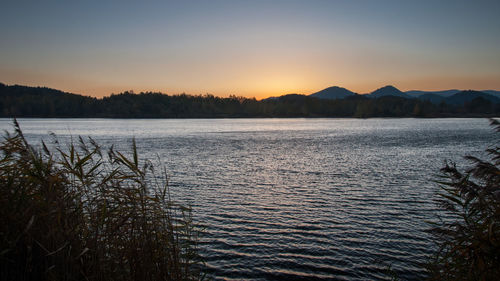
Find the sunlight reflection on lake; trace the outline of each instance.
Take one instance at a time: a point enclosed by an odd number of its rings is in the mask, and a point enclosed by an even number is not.
[[[424,231],[427,227],[425,220],[431,219],[436,211],[432,198],[438,187],[432,182],[446,158],[459,161],[464,154],[480,154],[488,146],[494,144],[496,138],[486,119],[196,119],[168,120],[80,119],[19,119],[22,128],[29,141],[50,140],[47,132],[55,132],[64,142],[79,135],[92,137],[105,146],[113,145],[128,152],[132,137],[136,138],[140,155],[154,160],[159,155],[169,171],[171,191],[176,199],[193,206],[195,219],[206,227],[201,247],[207,263],[209,274],[217,279],[254,280],[316,279],[337,280],[370,280],[388,278],[381,272],[389,266],[404,280],[421,280],[423,272],[418,263],[424,262],[432,247],[429,237]],[[1,129],[11,130],[11,120],[1,119]]]

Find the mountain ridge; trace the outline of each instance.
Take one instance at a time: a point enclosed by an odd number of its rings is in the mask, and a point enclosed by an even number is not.
[[[436,100],[448,98],[458,93],[463,92],[481,92],[494,97],[500,98],[500,91],[494,90],[464,90],[454,89],[435,91],[411,90],[404,92],[395,87],[391,85],[387,85],[371,92],[366,94],[358,94],[345,88],[338,86],[332,86],[311,94],[307,96],[323,99],[340,99],[348,97],[346,96],[338,95],[332,98],[322,93],[331,92],[331,89],[342,89],[342,90],[353,94],[349,96],[359,95],[360,96],[364,96],[372,98],[378,98],[384,96],[395,96],[407,98],[425,98],[429,99],[434,95]]]
[[[322,90],[309,95],[309,96],[318,98],[327,99],[342,99],[351,96],[359,95],[358,94],[347,89],[342,87],[336,86],[332,86]]]
[[[0,117],[55,118],[218,118],[325,117],[354,117],[358,118],[381,117],[498,117],[500,113],[500,98],[478,91],[462,91],[448,98],[432,94],[425,94],[415,98],[407,98],[395,87],[383,87],[373,92],[381,97],[369,97],[369,95],[349,95],[344,98],[322,99],[312,96],[297,94],[290,94],[272,99],[260,100],[249,98],[232,96],[224,98],[211,95],[168,95],[157,92],[143,92],[136,94],[132,92],[125,92],[101,98],[78,95],[44,87],[10,86],[0,83]],[[330,89],[346,92],[339,88]]]

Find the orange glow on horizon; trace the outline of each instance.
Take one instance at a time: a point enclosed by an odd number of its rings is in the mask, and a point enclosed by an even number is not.
[[[208,80],[206,88],[200,81],[193,86],[188,85],[172,87],[162,85],[156,81],[154,86],[147,83],[123,83],[123,86],[118,80],[108,84],[103,81],[96,82],[86,79],[80,79],[68,77],[61,78],[54,75],[40,74],[18,71],[7,71],[0,69],[1,82],[10,85],[42,86],[52,88],[66,92],[99,98],[131,90],[136,93],[145,92],[159,92],[170,95],[182,94],[197,95],[211,94],[216,96],[225,97],[232,95],[260,99],[294,93],[308,95],[332,86],[339,86],[360,94],[368,93],[386,85],[392,85],[403,91],[413,90],[434,91],[452,89],[466,90],[470,89],[477,90],[500,90],[500,79],[495,76],[440,76],[418,77],[412,80],[401,76],[399,81],[394,79],[374,79],[366,80],[345,76],[331,82],[326,78],[313,75],[307,77],[298,71],[294,72],[290,70],[283,74],[276,70],[259,73],[258,69],[253,69],[247,79],[235,79],[226,85],[222,82],[218,83]]]
[[[27,6],[12,0],[6,7],[10,12],[1,18],[4,28],[0,30],[2,49],[0,53],[0,82],[11,85],[44,86],[72,93],[96,97],[101,97],[132,90],[137,93],[145,91],[163,92],[170,95],[184,93],[192,95],[209,94],[222,97],[233,95],[259,99],[293,93],[307,95],[332,86],[339,86],[360,94],[368,93],[387,85],[392,85],[403,91],[412,90],[444,90],[449,89],[500,90],[500,58],[498,54],[500,21],[497,12],[500,4],[494,1],[480,5],[473,2],[456,5],[458,9],[451,9],[448,3],[432,1],[413,3],[406,1],[382,4],[371,1],[362,4],[357,1],[287,1],[287,5],[274,1],[203,1],[196,5],[175,1],[159,1],[146,5],[131,1],[118,6],[86,1],[64,5],[42,2]]]

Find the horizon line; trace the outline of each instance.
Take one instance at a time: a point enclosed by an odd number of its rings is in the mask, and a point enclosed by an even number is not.
[[[271,95],[259,98],[256,96],[247,96],[235,94],[215,94],[208,92],[195,94],[186,92],[174,93],[168,93],[168,91],[156,90],[140,90],[130,89],[121,91],[116,93],[112,92],[108,94],[100,95],[83,94],[76,91],[66,90],[50,86],[18,84],[18,83],[11,84],[0,82],[0,84],[7,86],[17,86],[39,88],[45,88],[60,91],[66,93],[95,98],[100,99],[126,93],[138,94],[145,93],[156,93],[173,96],[178,95],[201,96],[206,95],[210,95],[222,98],[227,98],[232,96],[260,100],[294,94],[308,96],[327,89],[335,87],[342,88],[352,92],[352,93],[360,95],[367,95],[372,93],[377,90],[387,87],[393,87],[404,93],[413,91],[428,92],[436,92],[456,90],[459,91],[496,91],[500,92],[500,90],[494,89],[471,89],[473,88],[466,89],[454,88],[434,90],[424,90],[412,88],[409,90],[402,90],[392,84],[387,84],[377,88],[369,92],[359,93],[342,86],[336,85],[329,86],[316,91],[313,91],[307,94],[296,92],[285,93],[278,95]]]

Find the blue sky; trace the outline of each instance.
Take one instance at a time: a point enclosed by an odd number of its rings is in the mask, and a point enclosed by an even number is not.
[[[9,84],[42,85],[87,95],[101,96],[132,89],[136,91],[153,90],[172,94],[184,92],[191,94],[211,93],[222,96],[233,94],[259,98],[293,92],[307,94],[335,84],[362,93],[391,83],[403,90],[417,89],[434,90],[450,88],[473,89],[500,89],[500,1],[251,1],[32,1],[4,1],[0,15],[0,81]]]

